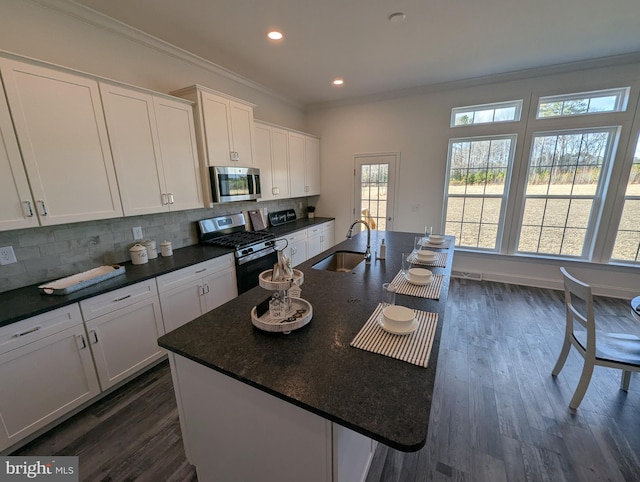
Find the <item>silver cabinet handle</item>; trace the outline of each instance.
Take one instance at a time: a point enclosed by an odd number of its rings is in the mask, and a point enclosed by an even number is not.
[[[93,340],[90,342],[93,344],[99,343],[98,342],[97,332],[94,330],[90,330],[89,332],[90,338],[92,335]]]
[[[37,325],[39,326],[35,326],[35,327],[23,332],[14,334],[14,337],[21,337],[37,331],[41,329],[41,326]]]
[[[80,335],[76,335],[76,339],[77,345],[79,349],[85,349],[87,346],[84,336],[81,334]]]
[[[197,273],[201,273],[206,271],[207,269],[208,268],[203,268],[194,272]]]
[[[31,203],[31,201],[24,201],[23,203],[25,204],[28,212],[28,217],[33,217],[34,215]]]
[[[119,302],[129,298],[133,295],[129,294],[119,298],[117,298],[113,299],[113,302]]]
[[[203,291],[202,293],[203,295],[209,293],[210,291],[209,285],[208,284],[204,284],[203,287]]]
[[[40,204],[41,210],[40,214],[43,216],[47,216],[48,214],[44,200],[38,200],[37,203]]]
[[[168,203],[170,204],[174,204],[174,197],[172,193],[168,193],[168,199],[169,199]]]
[[[162,205],[167,205],[168,203],[167,194],[165,193],[161,193],[161,201]]]

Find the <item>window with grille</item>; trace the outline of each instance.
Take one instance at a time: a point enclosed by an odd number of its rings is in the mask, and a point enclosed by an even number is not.
[[[452,113],[450,126],[453,127],[465,126],[477,124],[497,123],[501,122],[520,121],[522,106],[522,100],[511,101],[488,104],[462,107],[452,109]]]
[[[538,102],[537,119],[580,115],[611,112],[620,112],[626,110],[629,88],[621,88],[554,96],[541,97]]]
[[[603,172],[612,154],[612,148],[617,132],[616,127],[595,129],[564,131],[534,134],[529,158],[523,211],[517,248],[519,252],[576,257],[585,257],[589,241],[593,239],[593,214],[601,197]]]
[[[637,142],[632,165],[626,189],[623,209],[615,242],[612,255],[612,259],[616,260],[637,262],[640,261],[640,137]]]
[[[504,218],[504,210],[516,139],[516,135],[505,135],[479,138],[451,139],[449,145],[447,190],[446,195],[446,234],[456,236],[456,246],[496,250]]]

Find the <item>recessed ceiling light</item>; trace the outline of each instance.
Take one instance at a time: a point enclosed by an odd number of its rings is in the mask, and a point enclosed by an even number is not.
[[[274,40],[280,40],[283,38],[283,34],[281,32],[277,31],[270,31],[267,36],[268,36],[269,39]]]
[[[392,14],[388,17],[388,20],[392,23],[399,23],[403,22],[406,18],[406,14],[401,12],[397,12]]]
[[[344,84],[344,80],[341,78],[337,78],[333,80],[332,84],[335,86],[342,86]]]

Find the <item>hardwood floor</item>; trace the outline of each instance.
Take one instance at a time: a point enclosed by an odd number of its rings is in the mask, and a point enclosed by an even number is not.
[[[427,443],[421,451],[407,454],[379,446],[366,482],[459,481],[640,481],[640,377],[633,376],[628,394],[619,390],[620,372],[596,366],[589,389],[577,413],[569,410],[568,405],[580,375],[582,360],[573,350],[563,370],[556,379],[549,375],[561,347],[564,325],[562,292],[487,282],[452,280],[440,351],[439,365]],[[95,481],[196,481],[195,469],[185,460],[168,363],[163,364],[19,450],[15,455],[80,455],[80,480]],[[627,301],[599,298],[595,301],[598,322],[608,324],[607,329],[640,333],[640,325],[633,323]]]

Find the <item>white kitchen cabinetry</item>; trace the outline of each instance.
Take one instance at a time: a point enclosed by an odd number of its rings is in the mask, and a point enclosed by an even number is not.
[[[256,164],[260,169],[261,178],[262,196],[260,200],[284,199],[290,197],[290,192],[288,152],[288,134],[286,130],[261,122],[255,122],[255,158]]]
[[[335,222],[333,220],[328,222],[320,224],[307,228],[308,247],[307,254],[309,259],[326,250],[334,245]]]
[[[157,282],[165,327],[165,331],[169,332],[221,305],[237,296],[237,288],[235,272],[235,264],[233,254],[229,254],[157,277]]]
[[[100,391],[82,318],[77,303],[9,325],[0,328],[0,426],[0,450],[4,450],[96,396]]]
[[[298,197],[316,195],[320,194],[320,166],[319,139],[298,132],[288,131],[288,137],[290,182],[290,189],[291,197]]]
[[[19,148],[15,135],[7,103],[5,98],[1,79],[0,80],[0,207],[0,230],[16,229],[39,226],[34,209],[34,204]]]
[[[80,305],[85,322],[89,341],[101,387],[105,390],[129,377],[165,355],[165,351],[157,345],[157,339],[165,333],[155,280],[151,279],[81,301]]]
[[[37,213],[41,226],[110,218],[123,215],[97,81],[82,76],[8,59],[0,59],[0,68],[17,138],[22,152],[22,156],[35,204],[32,209]]]
[[[292,268],[304,262],[308,259],[307,250],[307,230],[303,229],[287,235],[285,237],[288,243],[285,253],[291,261]]]
[[[253,167],[254,162],[253,157],[253,109],[254,105],[198,85],[172,92],[172,94],[196,102],[196,119],[201,135],[201,151],[208,166],[225,166],[234,165],[248,167]]]
[[[125,215],[138,215],[203,207],[201,183],[192,107],[178,100],[164,99],[145,92],[101,82],[100,87],[123,208]]]

